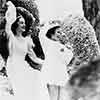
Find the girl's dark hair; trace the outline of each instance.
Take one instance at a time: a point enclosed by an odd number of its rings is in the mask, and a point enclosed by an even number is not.
[[[14,35],[18,34],[16,32],[16,30],[18,26],[19,19],[22,17],[25,19],[23,16],[18,16],[20,17],[17,17],[16,21],[12,24],[11,29]],[[26,27],[25,28],[25,32],[22,33],[22,34],[24,37],[28,35],[30,33],[28,32],[30,28],[28,25],[28,23],[27,25],[25,20]],[[27,33],[28,33],[28,34],[27,35]]]
[[[16,30],[18,26],[19,19],[22,17],[20,15],[13,24],[12,23],[11,29],[14,35],[17,35]]]
[[[46,36],[47,37],[50,39],[53,37],[51,36],[55,34],[55,30],[61,27],[59,26],[54,26],[56,27],[51,28],[47,31]]]

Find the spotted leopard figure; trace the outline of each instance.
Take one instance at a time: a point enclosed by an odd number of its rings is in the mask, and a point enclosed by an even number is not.
[[[73,66],[77,69],[80,64],[88,62],[92,57],[96,57],[96,56],[100,55],[100,49],[96,38],[94,29],[93,28],[87,20],[83,17],[79,15],[69,15],[63,22],[60,29],[59,28],[58,32],[56,32],[57,37],[58,37],[60,42],[64,45],[67,46],[67,44],[71,44],[70,45],[72,48],[73,56],[74,54],[73,61],[72,60],[71,64],[69,64],[70,68],[74,69],[73,68]]]

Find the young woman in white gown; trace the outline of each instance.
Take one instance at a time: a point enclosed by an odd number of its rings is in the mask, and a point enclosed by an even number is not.
[[[9,57],[7,63],[7,73],[10,80],[12,84],[12,86],[14,90],[15,98],[14,100],[21,100],[19,99],[28,100],[40,100],[36,97],[38,97],[38,91],[39,93],[38,85],[39,81],[38,78],[39,72],[35,70],[32,69],[25,61],[25,57],[26,53],[28,53],[32,59],[36,62],[40,64],[44,63],[43,62],[41,59],[37,58],[35,54],[32,50],[32,45],[34,48],[34,45],[30,37],[28,36],[24,38],[22,35],[23,32],[25,32],[25,27],[26,27],[24,18],[21,16],[20,15],[17,19],[16,16],[16,9],[13,4],[10,1],[6,4],[8,5],[8,9],[6,13],[6,22],[7,20],[6,27],[6,32],[9,39],[9,44],[8,42],[9,48]],[[13,10],[13,14],[12,12]]]

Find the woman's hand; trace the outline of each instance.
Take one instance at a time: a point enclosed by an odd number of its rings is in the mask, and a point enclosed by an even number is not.
[[[39,65],[37,66],[39,71],[43,70],[42,69],[43,63],[44,65],[44,60],[43,60],[39,58]]]
[[[38,59],[38,63],[41,65],[43,65],[44,62],[45,61],[39,58],[36,59]]]
[[[12,24],[16,19],[16,8],[12,2],[10,1],[7,2],[8,9],[5,16],[6,20],[8,24]]]

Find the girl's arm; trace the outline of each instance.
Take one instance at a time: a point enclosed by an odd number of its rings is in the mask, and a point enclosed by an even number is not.
[[[8,37],[12,36],[13,34],[11,30],[11,26],[16,19],[16,8],[12,2],[10,1],[7,2],[8,9],[7,9],[5,17],[6,21],[6,26],[5,30],[7,34]]]
[[[29,37],[27,38],[28,46],[28,54],[31,59],[35,62],[41,65],[42,65],[44,61],[41,59],[37,57],[32,48],[36,45],[34,45],[32,40],[31,37]]]

